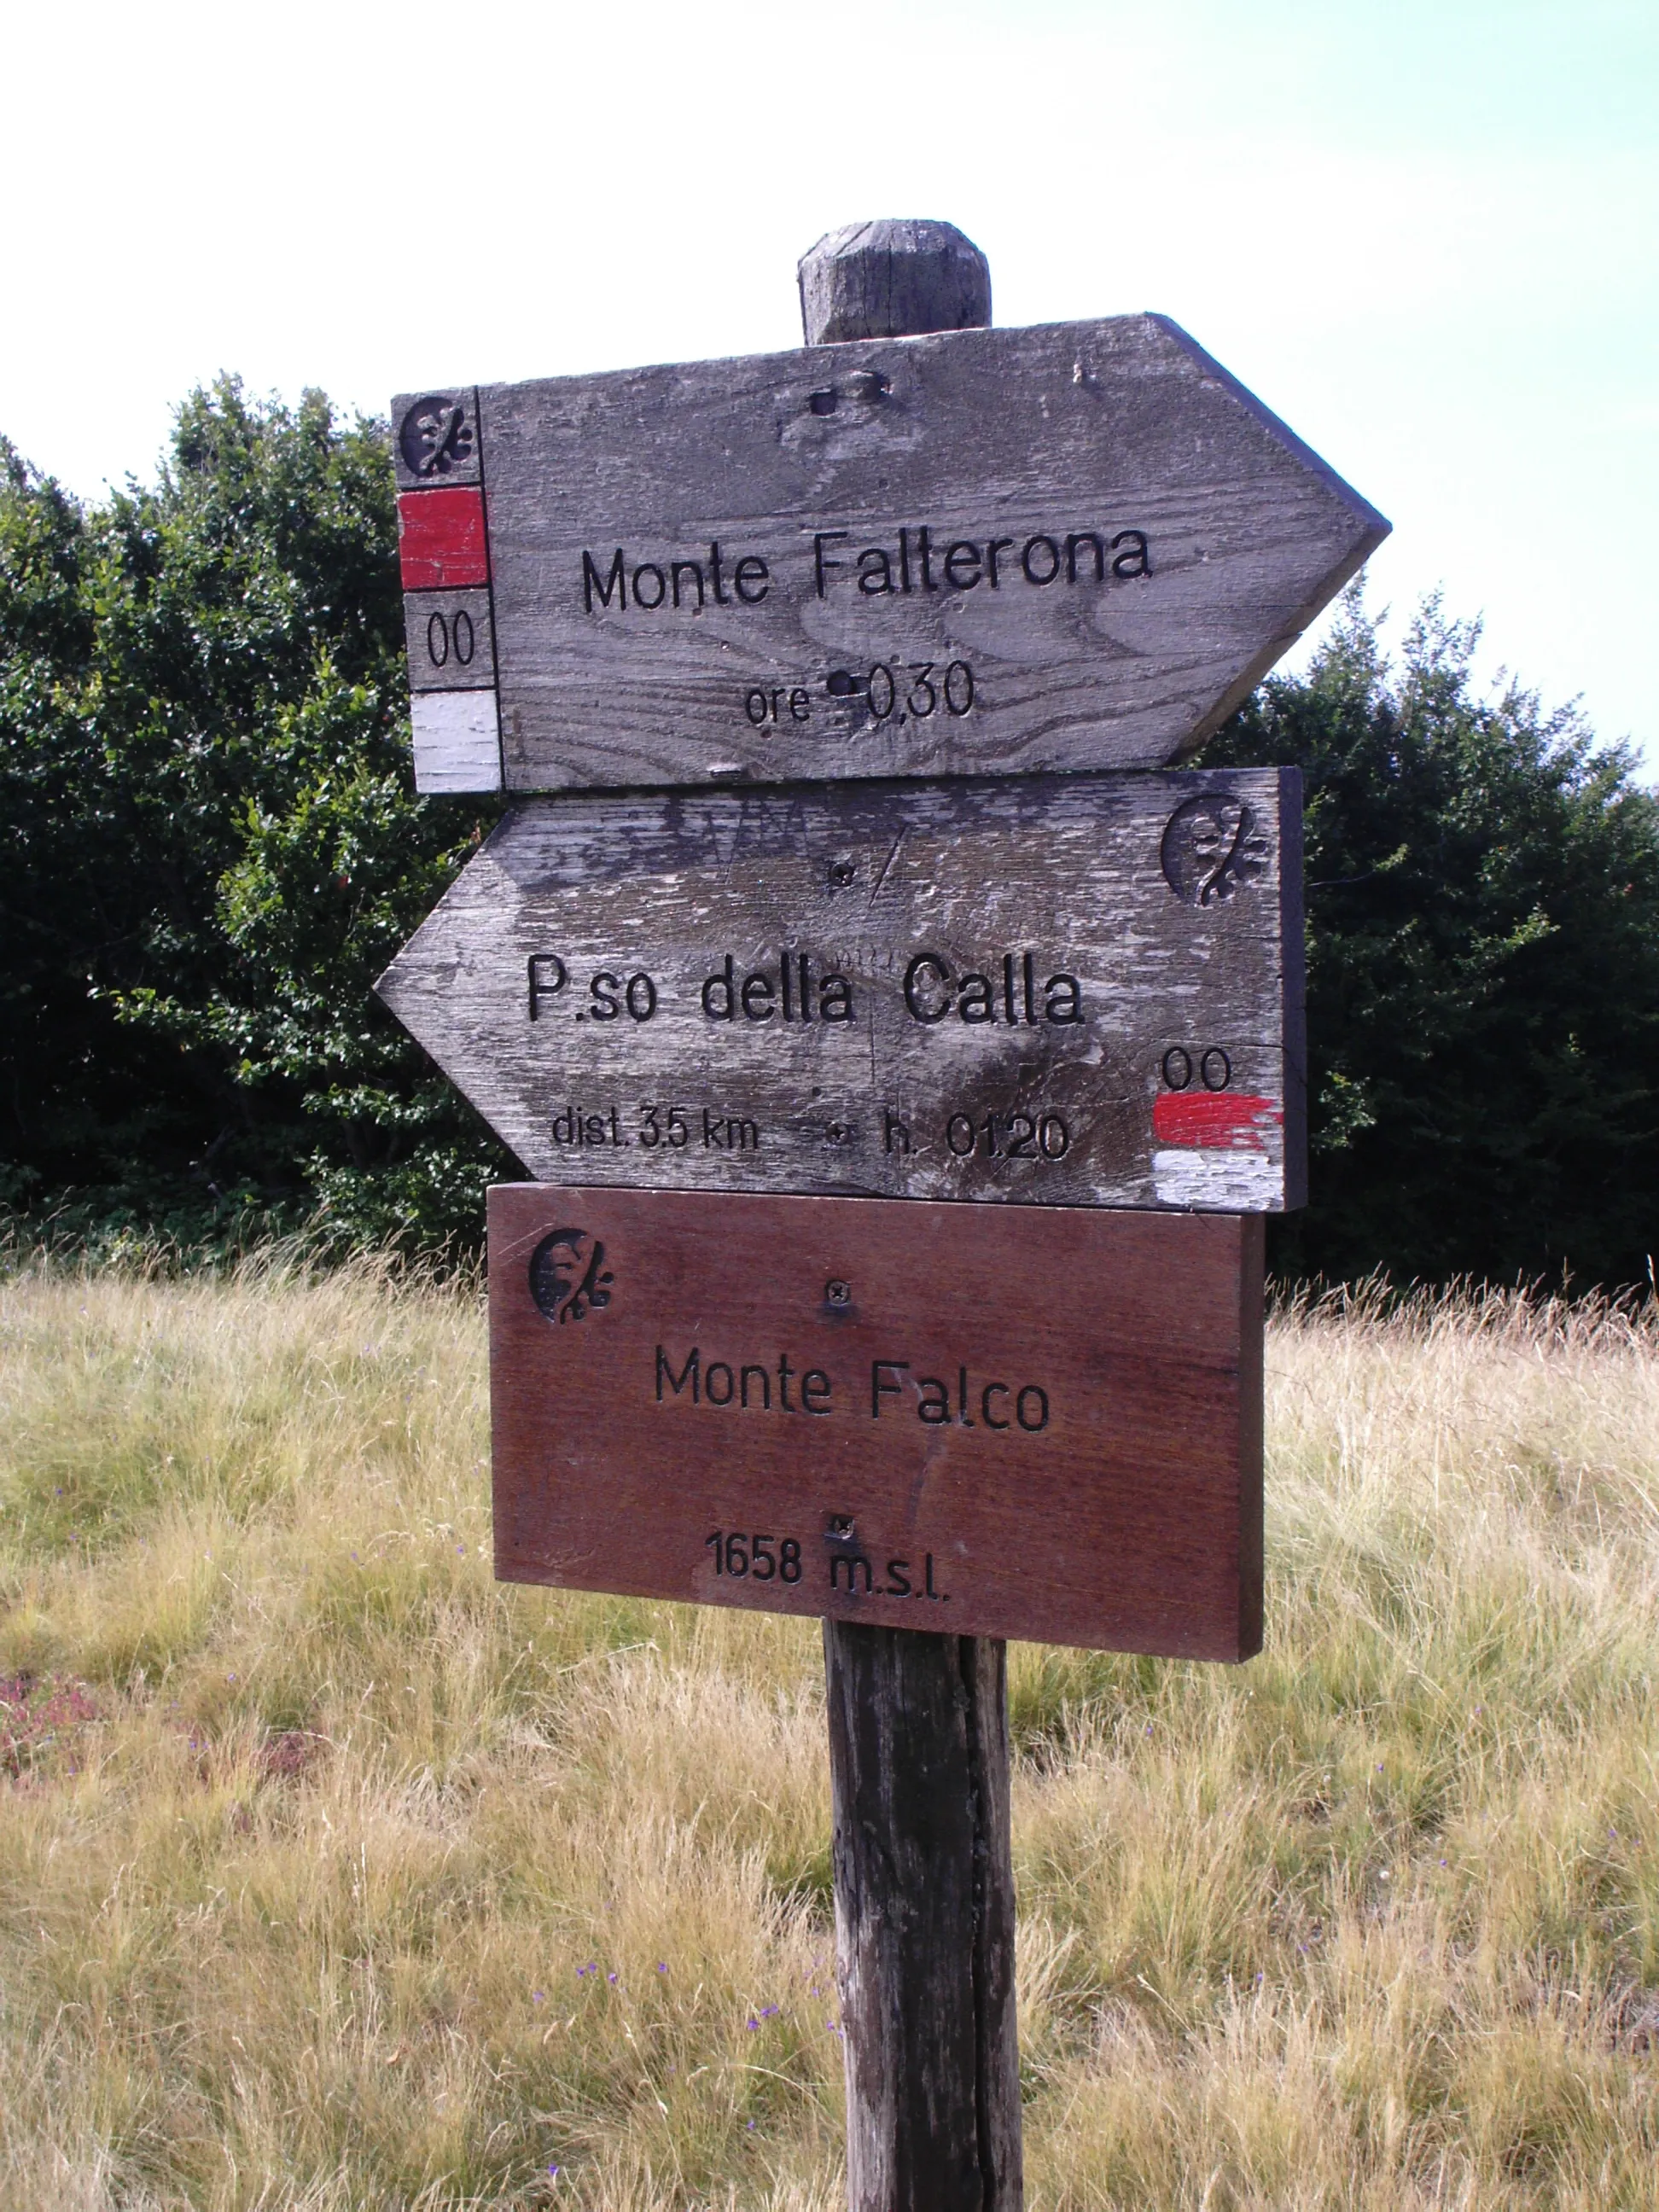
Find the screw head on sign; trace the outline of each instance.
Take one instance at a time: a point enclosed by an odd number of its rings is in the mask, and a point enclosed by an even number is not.
[[[825,1304],[836,1307],[847,1307],[852,1303],[852,1291],[850,1283],[840,1279],[833,1279],[825,1285]]]

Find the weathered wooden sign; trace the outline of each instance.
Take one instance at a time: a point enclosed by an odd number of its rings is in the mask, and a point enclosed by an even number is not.
[[[490,1192],[489,1287],[495,1565],[501,1578],[945,1631],[1233,1661],[1260,1649],[1261,1613],[1261,1223],[1245,1218],[738,1197],[722,1203],[717,1233],[700,1195],[525,1184]]]
[[[1304,1178],[1299,784],[1294,770],[1228,770],[738,793],[641,794],[527,802],[502,823],[380,981],[380,994],[534,1176],[550,1182],[1020,1200],[1045,1205],[1269,1211],[1302,1203]]]
[[[1387,534],[1386,521],[1168,318],[1138,315],[1033,328],[957,330],[761,356],[399,397],[393,416],[417,785],[428,792],[769,781],[1161,766],[1192,748],[1227,714]]]

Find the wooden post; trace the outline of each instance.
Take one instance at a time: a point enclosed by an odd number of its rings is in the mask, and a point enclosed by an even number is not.
[[[850,2212],[1018,2212],[1023,2203],[1005,1643],[823,1621],[833,1803],[833,1850],[839,1979],[846,2056]],[[803,319],[808,345],[989,325],[990,274],[983,254],[951,225],[932,222],[879,222],[853,226],[823,238],[799,264]]]

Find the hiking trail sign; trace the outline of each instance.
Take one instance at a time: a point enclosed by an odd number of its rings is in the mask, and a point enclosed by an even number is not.
[[[1135,774],[526,800],[501,823],[380,981],[383,998],[534,1175],[550,1182],[1261,1212],[1300,1205],[1304,1191],[1299,780],[1293,769]]]
[[[1261,1220],[1245,1217],[764,1198],[531,1185],[498,1187],[490,1194],[489,1262],[495,1561],[501,1578],[824,1616],[882,1626],[1237,1661],[1261,1642]]]
[[[1262,1215],[1304,1200],[1300,785],[1291,770],[1179,768],[1356,569],[1389,526],[1175,325],[1158,315],[994,331],[985,258],[949,224],[896,222],[832,234],[800,264],[805,349],[772,356],[405,395],[392,420],[418,788],[517,794],[514,807],[380,981],[384,998],[540,1182],[490,1193],[489,1293],[496,1574],[504,1578],[822,1617],[852,2212],[1020,2212],[1022,2192],[1005,1637],[1238,1661],[1261,1643]]]
[[[960,329],[753,357],[402,395],[392,407],[417,787],[443,792],[949,776],[1164,766],[1188,753],[1230,713],[1387,534],[1385,520],[1169,318],[1147,314],[1022,329]]]

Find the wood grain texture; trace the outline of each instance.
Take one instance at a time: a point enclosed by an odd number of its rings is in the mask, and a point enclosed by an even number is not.
[[[992,301],[988,263],[981,250],[952,224],[927,220],[882,220],[848,225],[821,238],[797,265],[804,333],[808,346],[990,325]]]
[[[410,716],[416,787],[420,792],[434,793],[493,791],[501,788],[496,701],[493,690],[418,691],[411,695]]]
[[[999,1640],[915,1633],[825,1621],[827,1703],[835,1812],[833,1846],[841,2008],[847,2051],[848,2203],[853,2212],[1018,2212],[1022,2199],[1005,1645]]]
[[[1245,1218],[521,1187],[493,1190],[489,1214],[491,1385],[496,1572],[501,1578],[852,1620],[870,1625],[1237,1661],[1259,1647],[1261,1612],[1261,1223]]]
[[[1275,1210],[1304,1202],[1298,786],[1293,770],[1227,771],[693,795],[647,794],[526,802],[504,822],[379,983],[381,995],[535,1176],[556,1182],[1237,1211]]]
[[[970,330],[483,389],[477,394],[509,789],[1000,773],[1160,765],[1191,748],[1227,714],[1379,542],[1388,525],[1182,332],[1164,318],[1143,315],[1020,330]],[[959,714],[927,705],[913,671],[971,670],[955,678]],[[878,718],[886,694],[881,667],[902,679],[892,713]]]

